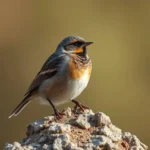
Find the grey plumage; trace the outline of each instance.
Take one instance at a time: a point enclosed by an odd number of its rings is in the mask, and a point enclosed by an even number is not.
[[[57,48],[57,50],[61,47],[69,44],[73,41],[84,41],[85,43],[85,41],[82,37],[76,36],[70,36],[68,37],[67,37],[61,41]]]

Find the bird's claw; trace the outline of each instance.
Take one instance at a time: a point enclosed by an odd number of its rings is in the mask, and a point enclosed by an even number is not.
[[[75,103],[74,109],[75,111],[76,112],[79,107],[81,111],[84,111],[86,109],[90,109],[88,107],[81,104],[77,101],[76,100],[72,100],[73,103]]]
[[[62,119],[65,114],[60,112],[56,109],[54,111],[56,119]]]

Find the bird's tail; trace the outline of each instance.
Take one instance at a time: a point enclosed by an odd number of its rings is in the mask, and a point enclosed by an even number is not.
[[[20,103],[12,112],[10,116],[7,118],[11,118],[12,116],[16,116],[28,105],[31,101],[31,99],[29,95],[25,96],[25,97]]]

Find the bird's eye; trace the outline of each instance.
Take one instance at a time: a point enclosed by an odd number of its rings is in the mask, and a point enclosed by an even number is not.
[[[69,51],[77,48],[81,46],[83,43],[82,41],[79,41],[72,43],[65,46],[64,45],[65,50]]]
[[[74,46],[79,47],[84,43],[80,41],[77,42],[73,43]]]
[[[73,45],[78,47],[80,45],[78,43],[74,43]]]

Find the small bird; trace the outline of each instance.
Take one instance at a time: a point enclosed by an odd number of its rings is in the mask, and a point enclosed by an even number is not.
[[[92,67],[91,59],[89,58],[87,50],[87,46],[93,43],[94,42],[87,42],[82,38],[78,36],[69,36],[60,42],[55,52],[48,58],[44,64],[41,69],[35,77],[24,96],[24,98],[20,103],[13,111],[9,117],[10,118],[13,116],[17,116],[31,101],[35,99],[40,98],[41,102],[47,104],[47,103],[51,105],[54,111],[54,113],[57,119],[61,119],[62,118],[64,114],[60,112],[55,107],[66,102],[72,101],[75,105],[75,109],[79,108],[83,111],[89,107],[82,105],[77,101],[75,99],[86,87],[89,81],[91,73]]]

